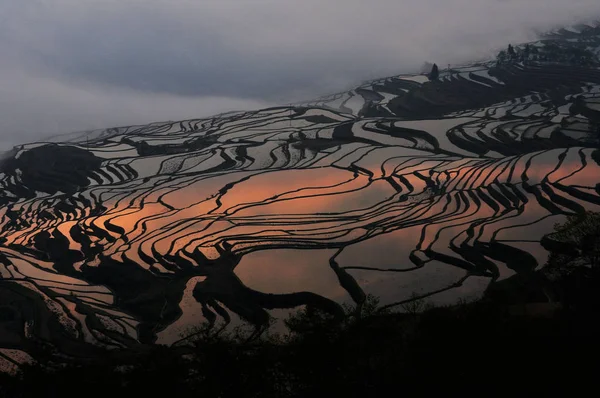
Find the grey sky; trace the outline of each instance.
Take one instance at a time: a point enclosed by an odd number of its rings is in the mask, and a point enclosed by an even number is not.
[[[161,120],[189,118],[235,109],[256,107],[308,98],[341,90],[365,79],[417,70],[424,61],[433,61],[442,65],[486,57],[507,43],[532,39],[534,30],[543,30],[584,19],[600,19],[600,1],[593,0],[214,0],[1,0],[0,9],[0,149],[48,134]]]

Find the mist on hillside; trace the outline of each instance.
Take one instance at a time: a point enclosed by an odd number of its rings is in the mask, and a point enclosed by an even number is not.
[[[537,33],[557,27],[600,18],[600,3],[595,0],[380,0],[376,1],[330,0],[326,2],[311,0],[240,0],[192,2],[181,0],[121,0],[117,1],[43,0],[5,0],[0,5],[0,49],[3,55],[0,61],[0,151],[52,134],[114,126],[201,117],[232,110],[257,108],[306,99],[341,90],[367,79],[406,72],[418,72],[425,61],[446,65],[487,58],[505,45],[534,39]]]

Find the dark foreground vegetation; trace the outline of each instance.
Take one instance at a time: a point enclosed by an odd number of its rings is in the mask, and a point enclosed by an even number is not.
[[[552,252],[547,265],[541,270],[494,282],[481,300],[433,309],[420,299],[405,305],[401,314],[380,311],[375,297],[369,297],[361,308],[347,308],[349,316],[342,324],[320,312],[305,308],[285,321],[292,333],[286,336],[265,334],[260,338],[248,340],[249,333],[239,330],[228,333],[199,328],[191,346],[151,346],[132,352],[114,352],[77,365],[57,365],[60,361],[24,366],[17,376],[2,375],[0,381],[0,395],[10,397],[66,397],[123,395],[149,397],[159,396],[246,397],[373,397],[404,394],[423,395],[434,392],[488,395],[504,390],[511,393],[554,391],[561,386],[572,392],[595,383],[600,357],[598,313],[600,297],[600,214],[589,213],[572,217],[541,242]]]

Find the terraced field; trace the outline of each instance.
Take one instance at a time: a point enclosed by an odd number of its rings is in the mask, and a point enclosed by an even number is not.
[[[212,118],[107,129],[58,137],[49,141],[18,146],[0,160],[0,366],[11,367],[34,356],[41,344],[67,357],[90,356],[96,350],[152,343],[183,344],[188,327],[207,322],[218,328],[244,323],[256,326],[257,334],[270,324],[271,317],[284,317],[288,310],[309,304],[342,317],[342,303],[362,304],[367,294],[378,295],[386,307],[400,310],[405,302],[422,297],[439,304],[479,297],[492,282],[543,267],[548,253],[539,241],[569,215],[600,209],[600,111],[599,26],[555,32],[534,43],[517,47],[511,60],[495,60],[441,71],[439,79],[402,75],[365,83],[353,90],[297,105],[218,115]],[[597,58],[585,62],[556,47],[583,49]]]

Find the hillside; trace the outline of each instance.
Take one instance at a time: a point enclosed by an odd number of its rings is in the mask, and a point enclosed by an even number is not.
[[[345,303],[361,306],[369,294],[380,297],[382,308],[402,311],[404,303],[422,299],[441,305],[480,298],[489,287],[512,276],[529,274],[545,265],[549,252],[540,241],[569,216],[600,209],[600,26],[583,26],[549,33],[538,41],[509,48],[492,61],[440,69],[439,77],[431,81],[426,75],[400,75],[372,81],[346,92],[295,105],[224,114],[205,119],[156,123],[71,134],[48,141],[20,145],[0,161],[0,367],[9,368],[49,352],[68,360],[92,356],[106,349],[133,348],[155,343],[171,344],[185,337],[189,327],[207,323],[215,328],[251,325],[257,335],[292,310],[309,306],[343,319]]]

